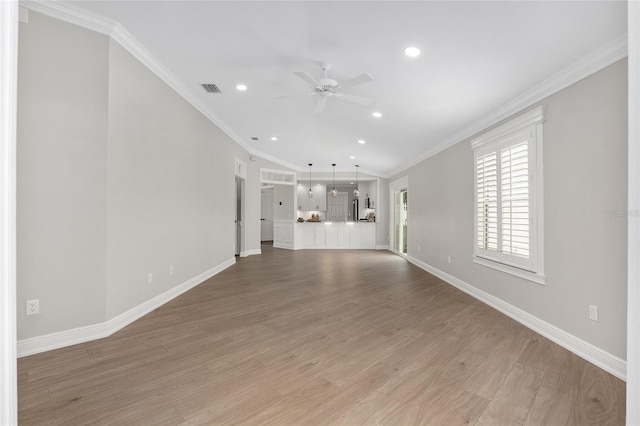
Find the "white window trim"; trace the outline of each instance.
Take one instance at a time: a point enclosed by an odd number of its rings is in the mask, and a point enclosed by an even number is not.
[[[260,182],[265,184],[292,185],[290,186],[296,185],[296,172],[281,170],[262,168],[260,168]],[[274,178],[274,176],[278,176],[278,179]]]
[[[532,158],[536,159],[533,168],[534,178],[531,183],[531,191],[532,195],[530,202],[533,221],[531,239],[532,243],[530,248],[534,262],[534,271],[530,271],[501,262],[496,259],[489,259],[482,256],[477,247],[475,235],[477,228],[477,218],[475,201],[473,211],[474,217],[473,262],[506,273],[540,284],[544,285],[546,277],[544,271],[544,219],[543,190],[544,186],[543,179],[543,136],[544,106],[538,106],[530,111],[515,118],[471,141],[471,146],[476,159],[478,151],[482,152],[486,148],[496,145],[509,136],[528,127],[533,126],[535,130],[533,141],[534,145]],[[474,201],[476,196],[476,184],[475,161],[474,164]]]

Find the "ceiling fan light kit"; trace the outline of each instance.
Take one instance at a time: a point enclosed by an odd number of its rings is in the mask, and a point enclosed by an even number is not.
[[[317,80],[304,71],[297,71],[293,73],[312,86],[314,92],[299,95],[285,96],[274,98],[275,99],[281,99],[304,96],[319,96],[314,110],[316,114],[320,114],[324,111],[327,99],[331,97],[364,106],[368,106],[372,104],[373,100],[369,98],[352,95],[344,92],[340,89],[348,88],[371,81],[375,78],[368,73],[364,73],[345,81],[340,85],[336,80],[329,78],[328,73],[332,66],[326,62],[321,65],[325,77]]]

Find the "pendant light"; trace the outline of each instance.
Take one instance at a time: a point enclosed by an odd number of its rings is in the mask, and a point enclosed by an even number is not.
[[[335,187],[335,168],[336,164],[334,163],[332,164],[333,170],[333,188],[331,192],[331,194],[333,197],[337,196],[337,191]]]
[[[308,163],[309,169],[309,186],[308,197],[311,198],[313,197],[313,193],[311,185],[311,171],[312,163]]]
[[[353,192],[354,197],[359,197],[359,192],[358,175],[358,171],[359,165],[355,165],[356,169],[356,187]]]

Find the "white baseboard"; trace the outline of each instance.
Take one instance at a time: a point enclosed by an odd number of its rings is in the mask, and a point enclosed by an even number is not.
[[[253,255],[260,255],[261,253],[261,249],[253,249],[251,250],[241,251],[240,253],[240,257],[247,257]]]
[[[463,281],[415,258],[407,255],[407,260],[415,265],[492,307],[552,341],[626,382],[627,362],[597,347],[526,312],[506,302]]]
[[[202,273],[183,283],[123,313],[105,322],[21,340],[17,341],[17,356],[22,357],[61,348],[85,342],[107,337],[138,319],[205,281],[236,263],[234,257],[211,269]]]
[[[375,249],[374,247],[362,246],[353,246],[348,247],[336,246],[324,246],[322,247],[302,247],[294,248],[294,250],[371,250]]]
[[[376,250],[390,250],[390,246],[388,245],[376,245]]]
[[[273,246],[275,248],[291,250],[293,250],[295,249],[293,243],[279,242],[274,241]]]

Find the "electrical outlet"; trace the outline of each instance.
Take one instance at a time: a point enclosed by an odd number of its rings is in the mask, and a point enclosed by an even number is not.
[[[448,259],[448,264],[451,264],[451,257],[449,254]]]
[[[169,270],[169,275],[172,276],[173,276],[174,272],[174,266],[172,265],[170,265]]]
[[[148,275],[148,282],[150,285],[153,281],[153,277],[151,272],[149,272]]]
[[[32,315],[39,314],[39,299],[34,299],[36,300],[27,300],[26,303],[26,315]]]
[[[598,307],[594,305],[589,305],[589,318],[594,321],[598,322],[599,320],[599,314]]]
[[[419,253],[421,249],[420,245],[417,245],[417,250]]]

